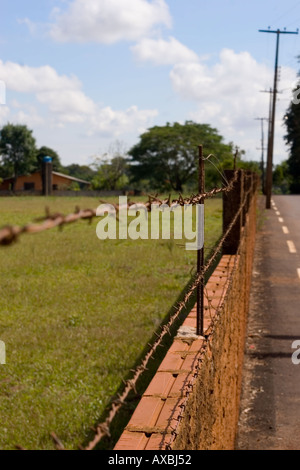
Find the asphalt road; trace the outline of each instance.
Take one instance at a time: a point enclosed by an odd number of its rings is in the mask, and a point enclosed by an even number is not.
[[[281,449],[286,450],[300,450],[300,364],[292,363],[292,353],[297,361],[300,357],[300,347],[292,348],[293,342],[298,340],[300,346],[300,196],[272,196],[273,208],[264,213],[261,227],[257,236],[251,293],[248,329],[246,341],[242,399],[236,449],[267,450]]]

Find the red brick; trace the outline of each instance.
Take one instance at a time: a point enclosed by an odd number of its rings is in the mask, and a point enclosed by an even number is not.
[[[146,447],[145,450],[165,450],[166,445],[171,441],[171,434],[162,434],[154,433],[156,434],[152,434]]]
[[[114,450],[144,450],[149,440],[144,433],[133,432],[127,431],[125,430],[114,448]]]
[[[144,394],[144,396],[159,395],[165,396],[167,397],[170,390],[175,380],[174,375],[173,377],[172,373],[166,372],[157,372],[155,376],[153,378],[147,389]]]
[[[218,266],[213,273],[213,275],[223,277],[226,275],[227,275],[227,271],[226,267],[220,267]]]
[[[208,328],[210,328],[212,322],[210,318],[208,319],[209,318],[204,318],[203,326],[204,334]]]
[[[131,430],[135,430],[132,428],[138,428],[140,429],[144,427],[153,427],[159,415],[164,403],[160,398],[152,397],[142,397],[127,427]]]
[[[168,429],[173,428],[177,426],[178,422],[177,418],[181,412],[181,409],[179,405],[184,401],[179,398],[168,398],[165,402],[157,421],[155,426],[159,429],[167,432]]]
[[[174,339],[173,343],[168,352],[171,353],[185,352],[186,351],[189,349],[189,344],[188,344],[180,339]]]
[[[197,364],[196,354],[190,354],[188,355],[187,355],[181,367],[182,370],[186,370],[191,371],[194,369]]]
[[[221,259],[221,261],[228,262],[234,258],[234,255],[223,255]]]
[[[196,320],[197,319],[188,317],[184,320],[183,325],[185,326],[192,327],[196,328]]]
[[[196,318],[197,316],[197,309],[195,308],[193,309],[192,309],[190,313],[189,313],[187,318]]]
[[[188,389],[187,386],[193,374],[189,373],[181,373],[183,374],[178,374],[178,375],[173,385],[169,394],[170,399],[171,398],[176,397],[181,397],[186,396],[184,392]]]
[[[172,353],[168,352],[165,357],[160,366],[158,370],[160,371],[179,370],[183,362],[183,360],[180,355],[181,354]]]
[[[191,317],[193,317],[197,315],[197,308],[195,305],[190,312],[188,316]]]
[[[225,277],[226,276],[222,276],[222,277],[218,275],[212,274],[210,278],[209,279],[209,283],[219,284]]]
[[[206,295],[207,298],[211,299],[219,297],[220,298],[224,296],[224,292],[226,292],[226,289],[224,285],[220,286],[217,286],[213,285],[215,286],[210,286],[209,290],[207,290]]]
[[[189,351],[200,351],[203,346],[204,342],[204,340],[202,339],[196,339],[198,340],[194,340],[191,344],[189,348]]]

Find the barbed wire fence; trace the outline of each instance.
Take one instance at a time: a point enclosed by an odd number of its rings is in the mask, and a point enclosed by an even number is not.
[[[135,391],[138,380],[142,372],[144,372],[151,357],[153,357],[158,347],[162,344],[164,336],[168,333],[170,333],[170,329],[182,312],[187,306],[196,289],[200,285],[205,285],[205,276],[212,267],[221,252],[225,242],[229,236],[236,223],[249,203],[249,197],[253,195],[254,189],[252,185],[245,194],[243,199],[234,217],[222,236],[210,257],[200,272],[198,273],[185,294],[183,299],[176,307],[167,324],[161,328],[161,332],[154,343],[151,347],[141,363],[137,368],[132,378],[127,381],[123,393],[112,403],[110,411],[105,421],[97,426],[94,438],[83,450],[91,450],[95,448],[105,436],[110,437],[109,428],[118,411],[125,402],[130,391]],[[221,304],[216,307],[216,311],[220,310]],[[224,192],[229,192],[224,188]],[[199,352],[200,357],[203,352]],[[193,377],[193,382],[197,378]],[[176,429],[174,432],[176,438]],[[191,382],[190,388],[193,387]],[[187,399],[189,394],[188,392]]]
[[[160,333],[155,333],[156,339],[153,344],[149,344],[149,349],[141,362],[135,369],[131,378],[125,382],[123,391],[111,402],[106,419],[93,428],[95,434],[93,439],[85,446],[79,449],[84,450],[94,450],[104,437],[111,437],[110,427],[113,421],[120,410],[131,392],[136,392],[137,383],[142,375],[146,370],[150,360],[161,346],[166,335],[171,333],[171,329],[189,303],[199,285],[205,288],[205,276],[214,265],[235,225],[242,216],[248,209],[251,198],[257,189],[257,185],[253,184],[252,174],[244,174],[245,179],[251,178],[251,184],[248,190],[244,193],[243,198],[231,221],[223,232],[222,236],[213,250],[208,259],[194,277],[183,298],[176,306],[168,321],[160,329]],[[44,215],[23,226],[7,225],[0,229],[0,246],[9,246],[18,241],[23,235],[40,233],[57,227],[61,229],[65,226],[82,220],[91,223],[97,216],[97,208],[80,210],[78,206],[73,213],[66,215],[59,213],[52,213],[47,207]],[[148,202],[141,203],[128,202],[127,209],[134,205],[143,206],[150,212],[152,204],[169,206],[176,205],[183,206],[187,204],[192,205],[203,204],[206,199],[221,195],[227,195],[232,192],[241,176],[241,170],[236,169],[236,162],[234,162],[234,169],[229,180],[223,173],[222,177],[225,183],[222,187],[216,187],[206,192],[193,194],[189,197],[183,197],[180,193],[177,199],[166,198],[162,200],[156,195],[148,195]],[[199,353],[191,382],[187,386],[191,390],[196,379],[202,355],[205,351],[205,347]],[[65,450],[64,445],[54,432],[50,433],[57,450]],[[218,312],[222,307],[221,303],[215,307],[209,307]],[[205,158],[201,157],[203,161],[211,162],[212,154]],[[117,215],[120,210],[119,204],[113,204]],[[172,439],[176,438],[177,428],[172,430]],[[181,413],[178,417],[178,426],[182,417]],[[191,392],[187,391],[186,400]],[[170,448],[172,441],[165,447]],[[16,448],[23,449],[21,445]]]
[[[239,240],[236,252],[234,258],[234,264],[231,269],[225,270],[226,276],[226,281],[223,286],[219,301],[215,307],[211,307],[211,300],[207,292],[206,296],[211,323],[205,334],[205,340],[201,349],[196,354],[192,365],[191,372],[187,377],[184,382],[181,389],[182,394],[178,399],[177,405],[175,405],[169,418],[168,422],[175,421],[176,424],[168,427],[168,431],[171,436],[168,442],[164,441],[164,434],[161,443],[160,448],[166,450],[172,450],[172,446],[174,442],[179,434],[179,427],[184,417],[190,395],[193,391],[196,382],[199,376],[201,370],[201,366],[204,360],[207,350],[210,346],[210,339],[214,333],[216,325],[225,309],[226,300],[230,295],[233,286],[234,278],[238,269],[242,269],[241,263],[243,246],[245,242],[245,238]],[[239,212],[245,208],[249,209],[249,206],[253,203],[252,199],[256,192],[257,188],[258,180],[252,182],[251,186],[244,195],[244,199],[240,206]],[[229,227],[231,232],[234,225],[234,221]],[[243,175],[248,179],[251,175]],[[200,282],[204,283],[204,279]],[[178,407],[180,410],[178,414]]]
[[[50,214],[49,208],[46,208],[46,215],[34,220],[35,223],[29,223],[23,226],[7,225],[0,229],[0,245],[5,246],[10,245],[19,240],[22,235],[40,233],[56,227],[62,228],[66,225],[74,223],[80,220],[86,220],[91,223],[93,219],[97,217],[97,209],[89,209],[81,210],[78,206],[73,213],[66,215],[59,213]],[[215,188],[206,193],[194,195],[184,199],[180,194],[179,198],[171,200],[170,199],[160,200],[157,196],[149,195],[149,201],[145,203],[140,203],[128,202],[128,208],[134,205],[138,207],[144,206],[149,211],[151,211],[151,204],[164,205],[170,205],[168,206],[177,205],[183,206],[186,204],[194,205],[198,204],[201,199],[211,198],[218,194],[225,193],[230,191],[236,179],[236,177],[229,185],[223,188]],[[121,208],[116,204],[109,204],[115,207],[117,215]]]

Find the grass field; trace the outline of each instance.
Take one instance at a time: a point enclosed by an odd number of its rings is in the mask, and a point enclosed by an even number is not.
[[[15,445],[21,445],[28,449],[54,449],[49,433],[54,430],[68,449],[75,449],[87,440],[92,425],[100,419],[110,399],[116,392],[141,353],[189,280],[195,265],[196,253],[187,251],[174,240],[112,240],[100,241],[96,236],[97,219],[90,225],[82,221],[64,228],[62,232],[56,229],[33,235],[24,235],[14,246],[0,247],[0,339],[6,343],[7,364],[0,366],[0,449],[13,449]],[[0,198],[0,226],[8,224],[24,224],[43,214],[47,204],[53,212],[70,213],[78,205],[82,208],[97,207],[99,200],[91,198],[59,198],[21,197],[17,198]],[[221,234],[221,199],[206,202],[205,240],[208,245],[213,245]]]

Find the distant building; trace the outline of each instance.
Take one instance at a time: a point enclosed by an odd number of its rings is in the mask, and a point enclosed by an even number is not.
[[[15,184],[14,191],[17,192],[22,192],[43,193],[43,185],[42,170],[39,170],[29,175],[21,175],[17,177]],[[52,191],[62,191],[70,189],[73,183],[77,182],[81,189],[87,189],[92,184],[84,180],[69,176],[58,172],[53,171],[51,172],[52,178]],[[0,185],[0,191],[11,191],[14,178],[5,178]]]

